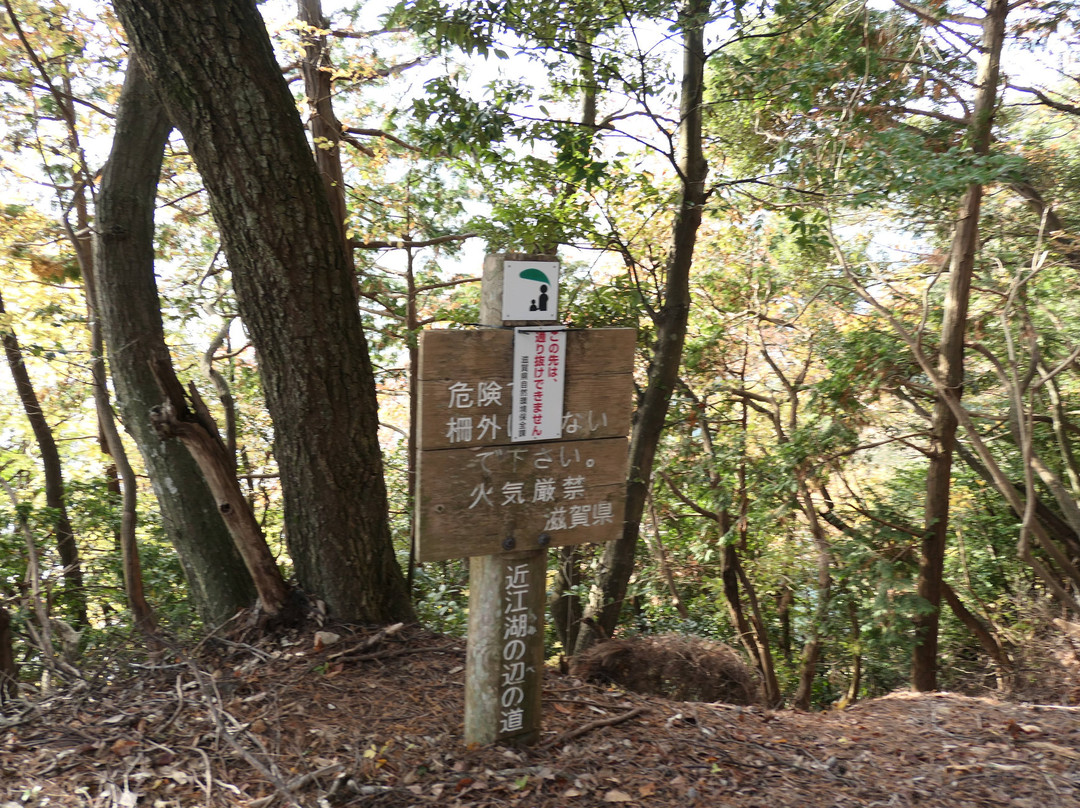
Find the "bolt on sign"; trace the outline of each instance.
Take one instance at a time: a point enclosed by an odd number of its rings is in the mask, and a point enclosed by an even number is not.
[[[419,446],[417,510],[418,558],[422,561],[496,554],[506,551],[614,540],[621,534],[632,392],[634,329],[556,330],[528,328],[519,330],[429,331],[421,333],[419,373]]]

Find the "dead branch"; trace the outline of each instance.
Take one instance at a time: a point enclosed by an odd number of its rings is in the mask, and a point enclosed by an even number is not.
[[[619,715],[593,721],[559,735],[539,747],[540,750],[545,750],[562,744],[596,729],[616,725],[642,714],[649,712],[649,708],[641,706]]]
[[[344,650],[328,656],[327,661],[334,661],[344,657],[363,652],[379,644],[389,637],[393,636],[399,632],[405,627],[405,623],[397,623],[384,628],[354,647]]]

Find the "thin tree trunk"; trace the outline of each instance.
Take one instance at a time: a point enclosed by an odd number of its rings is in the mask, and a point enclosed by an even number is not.
[[[68,226],[68,238],[75,251],[84,283],[91,339],[90,344],[92,386],[99,429],[103,438],[104,450],[112,459],[122,487],[120,541],[125,592],[135,625],[153,648],[161,644],[156,635],[156,618],[146,598],[136,537],[137,517],[137,480],[118,430],[107,384],[103,330],[99,314],[95,282],[96,275],[85,185],[76,192],[74,203],[78,226],[73,230]],[[78,143],[73,129],[72,141]]]
[[[649,510],[652,527],[652,540],[646,539],[649,544],[655,562],[668,589],[672,602],[680,616],[684,620],[689,619],[690,615],[678,590],[661,535],[654,497],[650,494],[648,501]]]
[[[768,628],[764,619],[755,587],[746,573],[739,554],[747,552],[749,527],[749,514],[750,498],[747,481],[747,458],[746,449],[749,420],[749,407],[747,399],[743,398],[740,407],[740,431],[743,437],[741,444],[742,448],[736,472],[737,482],[737,500],[739,504],[738,516],[734,526],[739,541],[734,549],[734,569],[749,603],[759,653],[766,705],[773,707],[781,706],[783,699],[776,671]],[[740,372],[740,384],[745,387],[745,381],[749,344],[744,350]],[[782,613],[782,626],[786,631],[791,628],[783,622],[787,613]],[[790,662],[790,643],[787,644],[788,659]],[[712,450],[710,436],[710,455]]]
[[[812,700],[813,686],[822,652],[822,640],[831,600],[831,549],[820,522],[807,483],[801,478],[798,482],[802,509],[807,518],[817,553],[817,580],[814,616],[809,629],[808,639],[804,647],[798,687],[793,698],[793,705],[796,709],[809,710]]]
[[[97,308],[91,303],[91,342],[93,386],[99,426],[105,439],[107,452],[114,462],[121,485],[121,513],[120,544],[125,592],[135,626],[155,648],[159,643],[156,637],[157,622],[153,611],[146,598],[140,558],[136,538],[137,514],[137,481],[117,428],[109,399],[104,362],[104,349],[100,322],[95,312]],[[93,275],[84,269],[88,291],[92,284]],[[88,302],[93,300],[93,295],[88,293]]]
[[[918,642],[913,653],[912,684],[917,691],[928,691],[937,689],[937,663],[941,586],[948,529],[952,458],[956,441],[957,419],[945,398],[940,393],[933,409],[931,428],[931,458],[928,472],[923,535],[916,592],[927,604],[927,611],[916,616],[914,623]],[[983,191],[980,184],[970,184],[963,198],[954,231],[950,261],[949,282],[943,309],[942,331],[938,354],[937,370],[948,390],[960,397],[964,373],[964,346],[970,290],[978,244],[979,221]],[[1008,0],[991,0],[983,23],[976,95],[968,131],[972,152],[977,155],[988,154],[993,116],[996,105],[1005,20],[1009,9]]]
[[[417,482],[417,461],[419,426],[419,334],[420,328],[417,301],[416,278],[414,268],[414,253],[411,248],[406,250],[406,329],[409,359],[409,431],[406,439],[407,505],[410,514],[414,512]],[[410,519],[410,540],[408,564],[406,574],[408,592],[413,593],[418,547],[417,543],[416,520]]]
[[[737,566],[736,570],[745,592],[750,606],[752,619],[759,648],[766,704],[771,707],[780,707],[783,701],[771,649],[768,629],[763,616],[755,588],[747,575],[738,555],[736,555]]]
[[[53,530],[58,552],[64,568],[64,590],[77,628],[87,625],[87,605],[77,544],[67,511],[62,465],[52,430],[45,417],[23,359],[17,335],[5,325],[0,331],[7,362],[22,406],[33,431],[41,458],[45,484],[46,504],[55,515]],[[6,313],[2,297],[0,297],[0,318]]]
[[[342,127],[333,109],[333,78],[327,34],[328,24],[323,14],[321,0],[297,0],[298,19],[308,27],[302,33],[304,56],[300,65],[309,110],[308,127],[314,144],[314,155],[335,219],[339,224],[341,241],[347,242],[346,233],[347,208],[344,177],[340,153]]]
[[[98,308],[109,353],[110,367],[124,424],[141,452],[160,508],[164,529],[179,557],[195,607],[207,625],[218,625],[255,601],[255,588],[216,508],[216,504],[194,460],[179,443],[160,441],[150,422],[150,410],[162,400],[150,366],[170,366],[171,361],[165,340],[154,271],[154,205],[163,152],[171,126],[136,60],[130,63],[118,107],[112,151],[102,174],[96,209],[95,276]]]
[[[683,56],[679,140],[679,168],[682,181],[680,205],[674,221],[671,248],[666,267],[663,303],[656,316],[656,341],[648,372],[648,382],[636,412],[630,442],[626,504],[623,515],[623,536],[605,545],[595,586],[586,613],[600,630],[581,630],[576,648],[579,654],[603,635],[611,636],[617,626],[633,568],[640,528],[656,452],[680,368],[690,307],[689,275],[707,195],[705,184],[708,168],[702,149],[702,111],[705,61],[704,44],[705,17],[710,6],[709,0],[689,0],[678,16],[683,38]]]
[[[582,554],[579,546],[565,546],[559,548],[556,557],[557,569],[551,606],[552,622],[565,653],[573,653],[580,633],[584,615],[579,590],[584,580],[581,565]]]
[[[777,597],[777,614],[780,625],[780,646],[782,655],[786,663],[791,664],[793,659],[792,646],[791,611],[794,600],[794,594],[789,586],[784,585]]]
[[[857,605],[854,601],[849,601],[848,607],[852,636],[852,672],[847,691],[843,699],[844,707],[849,706],[857,701],[861,687],[862,669],[862,654],[861,631]]]
[[[206,376],[213,384],[223,411],[225,422],[224,446],[234,474],[237,470],[237,433],[235,401],[228,382],[222,373],[214,367],[214,355],[227,339],[234,316],[229,315],[200,358],[200,366]]]
[[[0,706],[9,698],[18,698],[18,667],[15,661],[10,614],[4,607],[0,604]]]
[[[731,542],[728,534],[731,528],[729,515],[725,512],[720,513],[721,519],[719,527],[721,545],[721,580],[730,615],[742,643],[758,667],[762,669],[762,661],[760,649],[753,635],[752,628],[744,612],[739,589],[740,579],[739,575],[740,567],[737,550]]]
[[[583,554],[579,546],[566,546],[558,550],[558,572],[555,579],[551,609],[553,623],[564,649],[571,655],[575,652],[584,614],[580,588],[585,576],[581,567]],[[593,20],[583,20],[576,23],[574,49],[577,66],[581,104],[580,123],[584,131],[595,133],[598,110],[598,88],[595,76],[595,64],[593,46],[596,33],[590,28]],[[560,191],[568,200],[579,191],[576,184],[567,182]],[[540,251],[554,254],[559,246],[553,243]]]

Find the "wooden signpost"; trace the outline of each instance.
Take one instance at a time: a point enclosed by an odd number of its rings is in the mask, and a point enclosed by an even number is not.
[[[539,739],[547,547],[614,540],[621,534],[632,392],[634,329],[565,330],[551,327],[558,293],[556,261],[550,256],[509,255],[486,257],[483,275],[481,324],[492,327],[473,331],[429,331],[421,334],[417,502],[418,558],[422,561],[470,557],[469,635],[466,671],[465,742],[527,745]],[[503,319],[532,314],[533,319]]]

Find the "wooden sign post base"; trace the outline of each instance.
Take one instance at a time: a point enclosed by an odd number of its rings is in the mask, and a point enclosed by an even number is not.
[[[489,744],[497,741],[514,746],[531,745],[539,739],[540,730],[542,678],[544,661],[544,624],[547,554],[545,549],[470,557],[470,589],[465,701],[465,739],[467,744]]]

